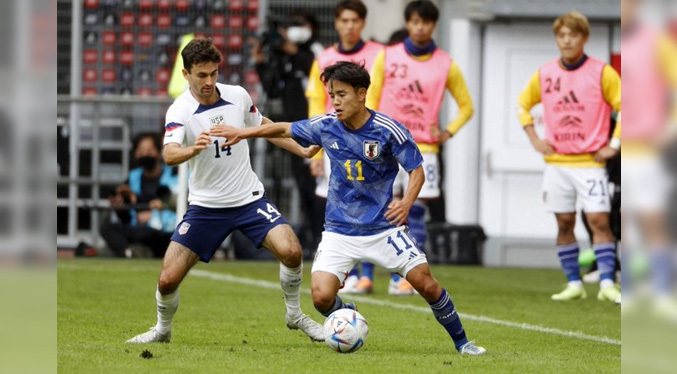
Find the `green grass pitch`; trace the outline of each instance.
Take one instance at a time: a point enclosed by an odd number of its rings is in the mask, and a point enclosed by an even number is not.
[[[155,324],[155,283],[162,263],[156,260],[123,260],[59,259],[57,265],[57,364],[59,373],[326,373],[330,372],[355,373],[608,373],[621,371],[620,308],[596,300],[597,285],[586,285],[589,299],[570,303],[552,303],[548,297],[563,286],[563,275],[554,270],[502,269],[432,265],[433,274],[450,293],[461,315],[469,337],[488,349],[488,355],[479,357],[461,357],[457,355],[446,332],[434,319],[421,297],[392,297],[387,295],[388,273],[377,269],[374,295],[343,299],[355,301],[369,324],[370,332],[365,346],[354,354],[337,354],[321,343],[313,343],[299,331],[290,331],[285,326],[282,293],[278,286],[278,264],[271,262],[223,262],[197,266],[194,273],[186,278],[181,288],[181,302],[173,324],[171,344],[127,345],[124,341]],[[306,262],[302,298],[303,311],[318,321],[324,320],[314,309],[308,292],[311,264]],[[141,358],[144,349],[152,353],[152,358]]]

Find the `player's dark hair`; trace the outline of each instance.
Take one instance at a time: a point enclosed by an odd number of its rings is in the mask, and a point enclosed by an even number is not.
[[[343,0],[336,5],[334,9],[334,14],[335,18],[339,18],[341,14],[344,10],[349,10],[354,11],[358,14],[359,18],[363,20],[366,19],[367,13],[367,9],[363,2],[359,0]]]
[[[331,80],[340,81],[350,85],[357,91],[358,89],[363,88],[368,89],[370,85],[370,76],[368,72],[364,67],[364,60],[359,64],[348,61],[340,61],[335,64],[325,68],[325,69],[321,76],[322,81],[326,84]]]
[[[162,149],[162,141],[158,133],[152,132],[143,132],[145,133],[140,133],[134,137],[133,142],[133,149],[136,150],[141,142],[147,138],[152,140],[153,144],[159,153]]]
[[[183,60],[184,69],[186,69],[189,73],[193,65],[213,62],[214,63],[220,64],[222,60],[220,52],[214,45],[210,39],[198,38],[190,41],[184,48],[181,53],[181,56]]]
[[[439,10],[435,4],[428,0],[417,0],[409,3],[405,9],[405,20],[409,21],[415,12],[417,14],[425,21],[431,21],[436,23],[439,18]]]

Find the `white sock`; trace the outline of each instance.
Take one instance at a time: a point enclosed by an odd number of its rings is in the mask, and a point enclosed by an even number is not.
[[[569,286],[573,286],[579,288],[583,288],[583,284],[581,280],[576,280],[574,281],[569,281],[568,284]]]
[[[603,289],[614,286],[614,284],[613,280],[609,279],[604,279],[600,281],[600,288]]]
[[[282,291],[283,289],[287,315],[294,317],[300,317],[302,313],[300,306],[300,287],[302,279],[303,269],[303,264],[295,268],[288,268],[280,262],[280,280]]]
[[[156,290],[157,312],[157,323],[155,328],[160,334],[165,334],[171,331],[171,326],[173,317],[178,308],[179,302],[179,292],[177,288],[176,292],[166,295],[160,294],[159,290]]]

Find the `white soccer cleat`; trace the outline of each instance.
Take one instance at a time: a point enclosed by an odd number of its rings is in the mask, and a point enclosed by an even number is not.
[[[356,287],[359,281],[359,277],[355,275],[351,276],[350,276],[345,280],[343,288],[339,289],[338,293],[341,294],[352,294],[357,293]]]
[[[136,336],[126,341],[126,343],[135,344],[141,344],[157,342],[162,343],[169,343],[171,339],[171,331],[165,334],[162,334],[157,331],[155,327],[151,327],[149,331],[145,333]]]
[[[400,296],[405,296],[418,294],[410,283],[403,278],[402,278],[396,282],[391,279],[389,285],[388,291],[389,295]]]
[[[460,355],[468,355],[473,356],[482,355],[486,353],[487,351],[486,349],[482,347],[476,346],[474,341],[469,341],[461,347],[458,351]]]
[[[296,330],[301,329],[312,341],[319,342],[324,342],[324,330],[322,325],[313,320],[309,316],[302,314],[298,319],[294,321],[291,316],[287,315],[286,318],[287,327],[292,330]]]

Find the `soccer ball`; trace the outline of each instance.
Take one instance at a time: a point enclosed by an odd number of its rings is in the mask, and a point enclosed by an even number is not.
[[[351,309],[339,309],[331,314],[326,320],[324,324],[325,340],[326,345],[333,350],[340,353],[351,353],[360,349],[365,343],[368,333],[368,326],[366,321],[362,315],[356,311]]]

